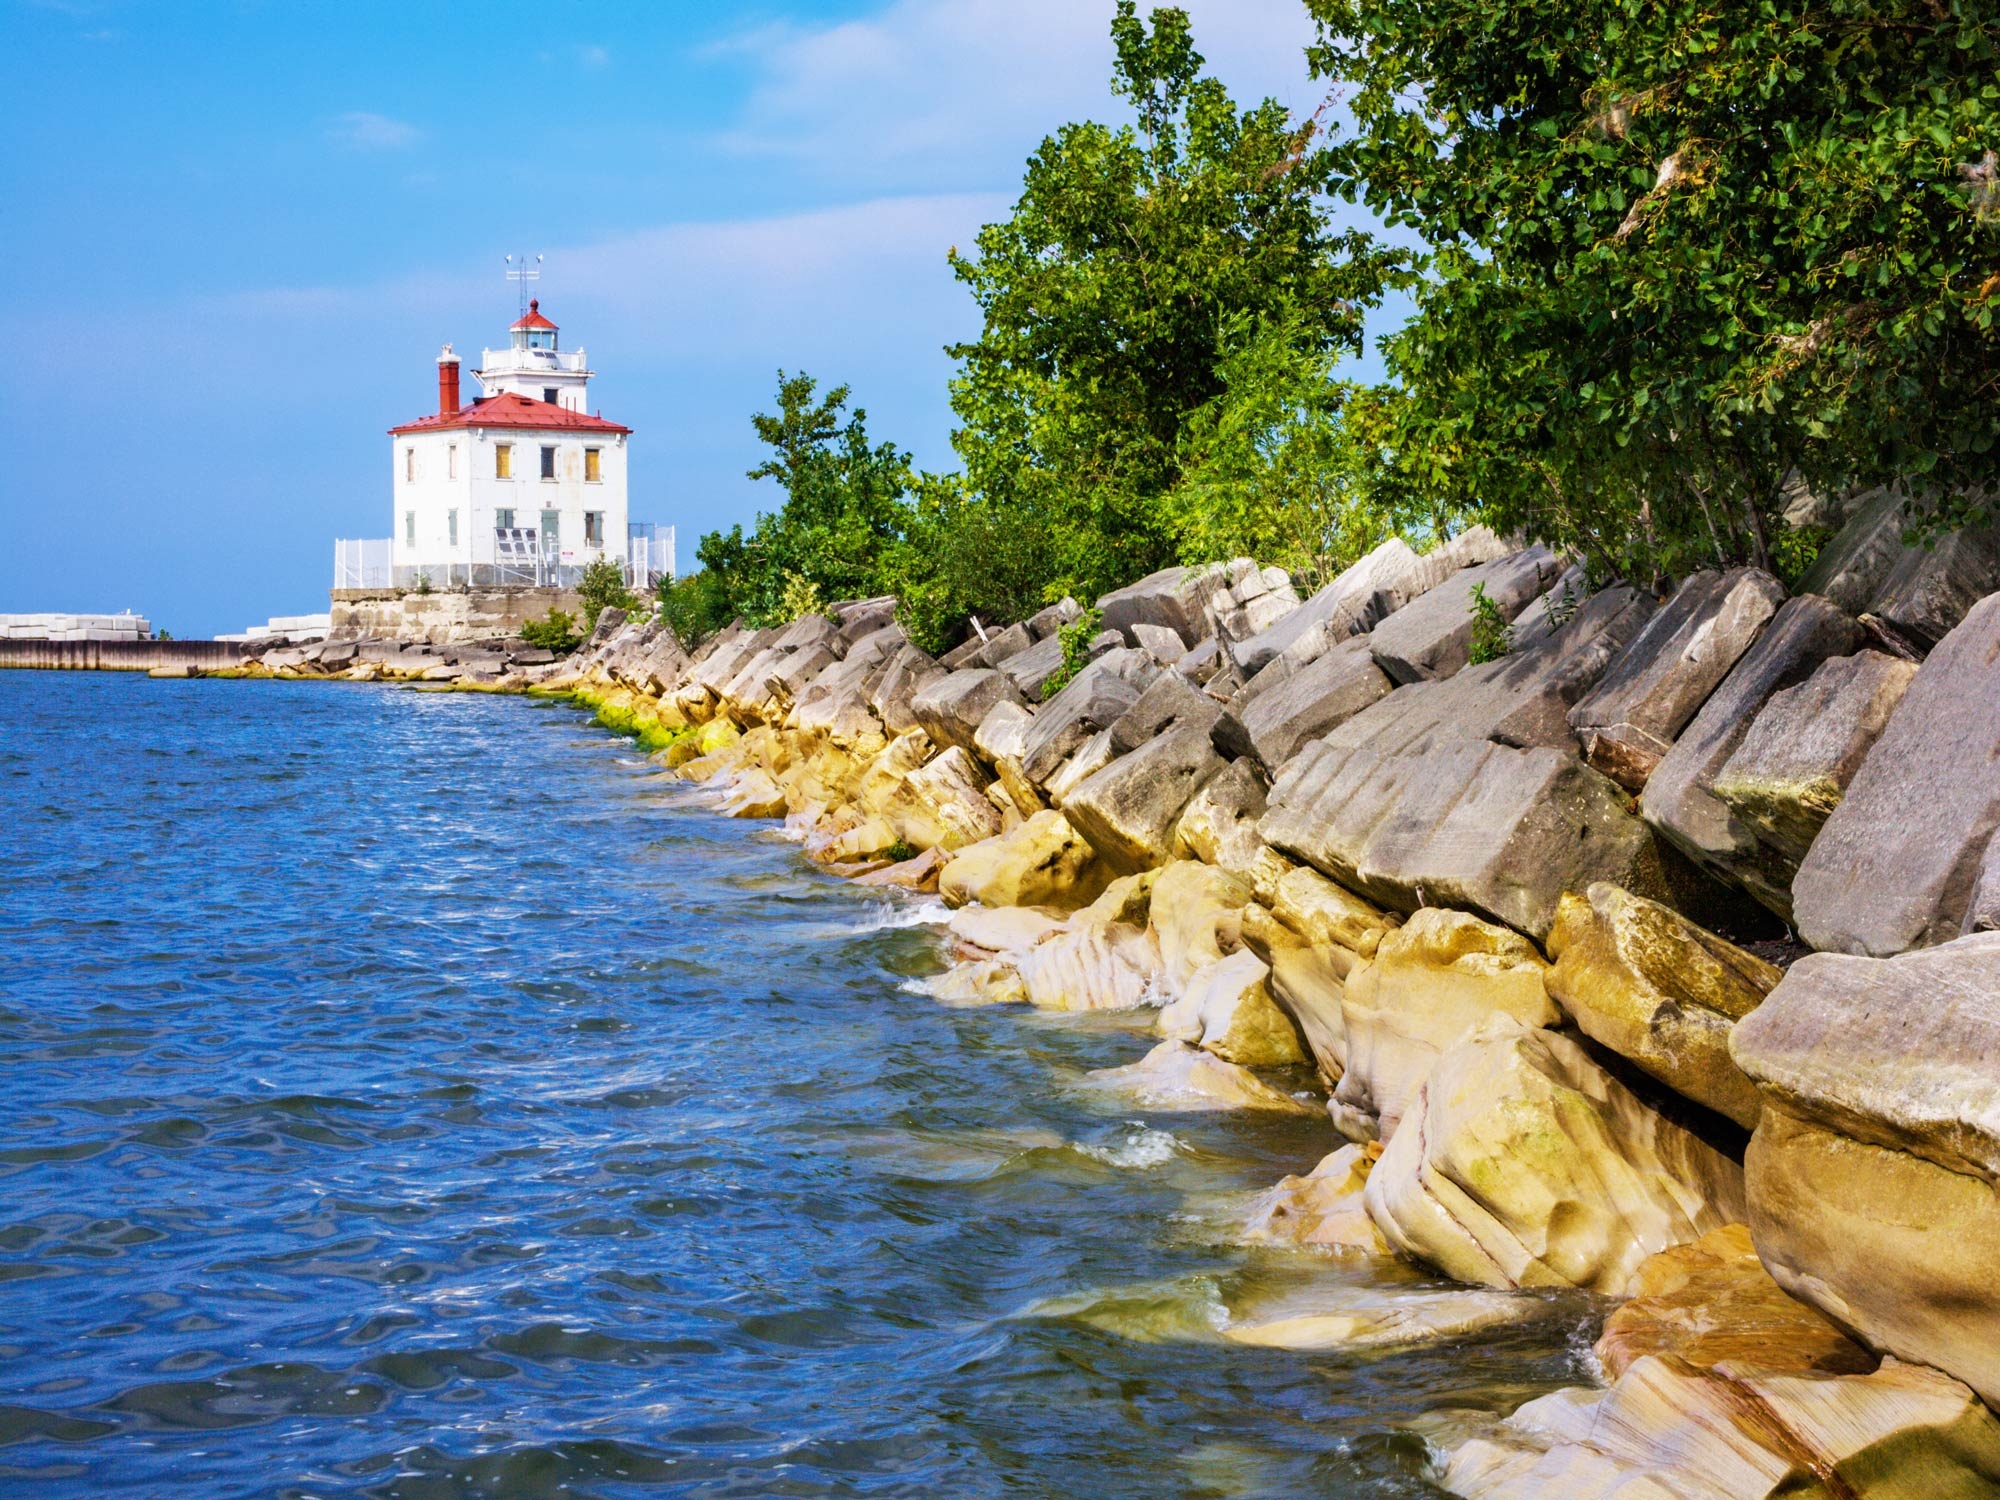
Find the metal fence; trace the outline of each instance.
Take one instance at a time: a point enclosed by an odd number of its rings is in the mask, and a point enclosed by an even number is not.
[[[393,563],[393,538],[335,540],[334,589],[432,589],[521,586],[574,587],[580,582],[587,563],[564,562],[552,551],[543,549],[535,528],[495,531],[494,562]],[[650,592],[661,579],[675,574],[675,528],[636,522],[629,526],[625,554],[619,561],[628,587]]]

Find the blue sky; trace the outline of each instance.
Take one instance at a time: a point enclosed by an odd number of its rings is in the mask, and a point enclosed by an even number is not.
[[[389,427],[431,409],[437,347],[500,343],[515,306],[501,261],[508,250],[544,253],[543,306],[597,369],[592,404],[634,428],[632,516],[678,526],[685,560],[699,532],[751,518],[773,498],[742,475],[757,460],[747,415],[768,405],[779,366],[851,383],[875,430],[934,467],[951,464],[944,344],[977,331],[976,313],[943,258],[1011,203],[1027,153],[1064,120],[1118,117],[1110,93],[1109,0],[817,0],[762,4],[416,3],[141,3],[137,0],[0,0],[4,288],[16,354],[17,448],[0,484],[0,610],[136,608],[181,636],[238,629],[267,615],[324,609],[334,537],[389,534]],[[1301,0],[1189,0],[1199,46],[1241,100],[1271,93],[1303,113],[1321,100],[1301,55],[1311,30]]]

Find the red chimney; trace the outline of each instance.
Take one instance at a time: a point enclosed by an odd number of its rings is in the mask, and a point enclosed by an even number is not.
[[[443,416],[455,415],[460,408],[459,361],[448,343],[438,359],[439,401],[439,414]]]

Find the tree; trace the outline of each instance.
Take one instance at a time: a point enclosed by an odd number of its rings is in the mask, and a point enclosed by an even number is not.
[[[981,230],[974,255],[951,254],[952,270],[971,290],[984,316],[980,338],[949,350],[962,363],[951,396],[961,426],[954,438],[974,500],[959,513],[987,533],[1012,528],[1038,537],[1043,596],[1094,594],[1175,560],[1180,547],[1174,495],[1183,473],[1185,423],[1225,392],[1228,343],[1246,327],[1279,330],[1288,355],[1307,365],[1360,344],[1362,304],[1377,295],[1399,258],[1357,231],[1337,231],[1320,209],[1328,168],[1312,121],[1295,121],[1273,100],[1239,113],[1220,81],[1204,76],[1185,11],[1160,7],[1146,28],[1130,0],[1121,0],[1112,27],[1117,56],[1112,88],[1136,109],[1137,127],[1072,123],[1044,141],[1030,160],[1012,217]]]
[[[633,609],[639,603],[627,587],[622,569],[617,562],[608,558],[600,558],[585,566],[578,584],[578,595],[583,608],[586,632],[594,631],[600,615],[605,608]]]
[[[1395,477],[1409,495],[1483,505],[1491,521],[1582,550],[1599,571],[1655,577],[1710,563],[1769,560],[1789,472],[1826,486],[1918,475],[1949,491],[1991,476],[2000,427],[1994,154],[2000,139],[2000,18],[1981,0],[1512,0],[1307,0],[1322,28],[1314,68],[1352,88],[1353,133],[1330,150],[1333,187],[1428,241],[1415,318],[1390,346],[1390,367],[1406,395],[1389,436]]]

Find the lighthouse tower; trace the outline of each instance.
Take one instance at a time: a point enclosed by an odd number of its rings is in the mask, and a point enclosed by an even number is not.
[[[447,344],[437,360],[438,404],[435,412],[392,429],[392,572],[398,587],[572,582],[585,565],[607,558],[628,566],[627,442],[632,429],[586,411],[589,371],[582,350],[562,351],[557,327],[535,304],[510,328],[507,347],[484,350],[474,375],[483,393],[480,399],[461,405],[458,357]]]

